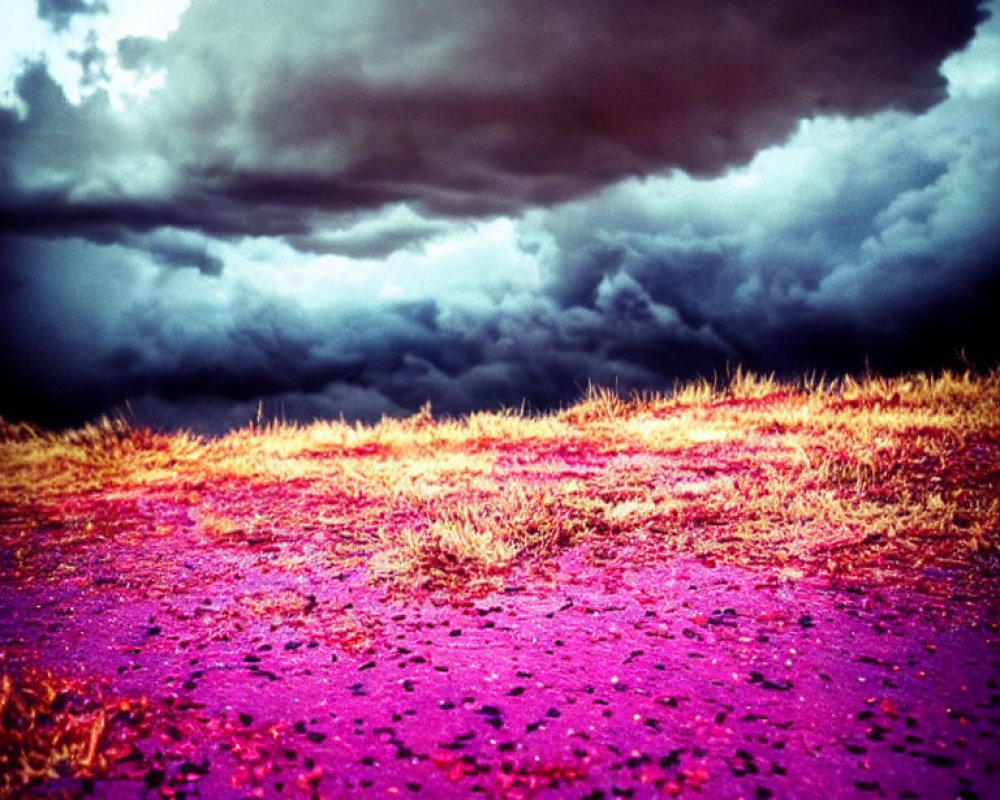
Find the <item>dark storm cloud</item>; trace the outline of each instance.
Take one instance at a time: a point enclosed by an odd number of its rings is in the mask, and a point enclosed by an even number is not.
[[[46,21],[57,31],[65,30],[70,24],[74,16],[90,16],[108,13],[109,9],[106,0],[93,0],[89,3],[85,0],[37,0],[37,16]]]
[[[363,5],[290,0],[279,7],[266,0],[194,0],[176,31],[155,53],[169,77],[155,104],[122,123],[96,97],[76,108],[62,104],[35,67],[18,88],[30,109],[28,119],[3,130],[6,168],[14,170],[14,188],[6,197],[7,228],[56,231],[63,223],[84,236],[90,221],[102,234],[116,217],[124,227],[190,226],[204,231],[302,235],[314,210],[343,212],[403,200],[436,212],[473,215],[499,213],[580,196],[623,178],[675,168],[705,176],[747,161],[758,148],[786,137],[799,118],[817,113],[866,114],[886,108],[924,110],[943,96],[940,59],[969,40],[978,14],[975,0],[892,0],[805,4],[797,0],[636,2],[623,5],[611,0],[487,0],[475,4],[378,0]],[[128,155],[169,164],[171,180],[140,190],[128,185],[136,175]],[[50,0],[39,8],[50,17],[100,8],[97,4]],[[92,72],[102,67],[99,54],[88,48],[79,55]],[[56,172],[58,184],[36,186],[31,177]],[[124,43],[125,65],[141,58],[134,43]]]
[[[0,234],[29,234],[42,237],[81,236],[103,244],[126,239],[134,232],[147,232],[166,227],[200,231],[224,237],[250,232],[257,235],[306,234],[310,229],[302,208],[310,203],[289,189],[286,196],[269,197],[247,191],[238,203],[225,196],[240,179],[227,176],[228,191],[216,192],[216,178],[204,175],[202,183],[184,183],[161,153],[149,146],[152,135],[130,128],[112,113],[104,93],[96,93],[74,107],[40,61],[29,65],[18,80],[17,89],[30,110],[26,119],[20,120],[14,111],[0,108],[0,169],[5,179],[0,188]]]
[[[306,420],[318,417],[376,420],[383,414],[409,414],[430,400],[438,413],[461,414],[475,409],[508,407],[549,408],[577,398],[589,382],[652,387],[660,384],[665,366],[692,372],[712,363],[720,345],[709,334],[686,330],[667,309],[659,306],[628,276],[620,275],[603,282],[593,308],[562,308],[550,299],[524,290],[483,306],[447,298],[417,302],[349,302],[310,313],[304,300],[280,299],[227,282],[227,274],[212,278],[196,271],[159,273],[124,248],[116,248],[116,263],[105,262],[97,272],[87,267],[105,247],[79,241],[73,249],[27,245],[21,259],[34,265],[11,290],[5,322],[16,335],[6,340],[3,366],[10,381],[3,402],[3,416],[31,418],[49,425],[79,424],[101,413],[121,411],[144,423],[215,432],[253,420],[262,401],[264,414]],[[654,365],[651,351],[657,347],[674,349]],[[219,302],[213,296],[216,285],[235,295]]]
[[[758,155],[747,170],[713,181],[665,180],[625,183],[590,201],[568,205],[545,216],[543,230],[556,238],[548,290],[564,309],[585,305],[609,290],[608,276],[620,276],[610,307],[626,310],[643,332],[625,346],[630,362],[651,365],[669,348],[653,342],[666,328],[647,311],[655,304],[670,309],[684,329],[707,329],[730,349],[729,361],[761,370],[794,373],[816,367],[830,372],[859,371],[867,364],[882,370],[923,369],[944,365],[960,366],[963,355],[978,366],[989,366],[1000,357],[993,334],[1000,281],[1000,225],[994,212],[1000,202],[1000,143],[992,122],[1000,113],[1000,94],[994,89],[974,99],[959,94],[917,119],[894,113],[852,122],[830,118],[804,125],[786,147]]]
[[[968,40],[977,17],[975,2],[851,2],[819,5],[796,2],[646,2],[627,5],[605,0],[499,0],[474,5],[383,0],[347,16],[337,7],[298,2],[275,19],[271,4],[200,2],[190,8],[169,50],[185,62],[189,80],[171,85],[171,120],[183,149],[204,137],[232,140],[189,165],[194,180],[210,175],[227,199],[251,203],[267,197],[333,206],[408,199],[445,213],[504,212],[581,195],[626,176],[678,168],[694,174],[713,174],[750,158],[757,148],[785,137],[799,118],[817,113],[865,114],[888,107],[921,111],[942,97],[943,82],[936,69],[942,57]],[[257,43],[250,61],[238,48],[251,39]]]

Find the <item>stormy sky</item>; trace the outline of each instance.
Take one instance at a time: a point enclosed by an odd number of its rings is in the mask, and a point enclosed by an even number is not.
[[[121,412],[137,423],[213,433],[244,425],[256,415],[361,420],[411,413],[428,401],[442,415],[503,407],[552,408],[577,400],[588,383],[668,391],[675,380],[743,367],[780,375],[995,366],[1000,287],[1000,29],[998,0],[543,0],[161,0],[7,0],[0,50],[0,416],[58,428]]]

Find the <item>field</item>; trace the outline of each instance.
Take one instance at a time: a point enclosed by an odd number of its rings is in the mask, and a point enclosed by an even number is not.
[[[816,797],[988,798],[1000,776],[1000,373],[784,383],[739,372],[726,384],[692,383],[667,394],[625,398],[595,387],[576,405],[556,414],[482,413],[458,420],[436,419],[430,411],[373,425],[261,423],[217,439],[155,432],[112,420],[61,434],[0,422],[0,797],[412,798]]]

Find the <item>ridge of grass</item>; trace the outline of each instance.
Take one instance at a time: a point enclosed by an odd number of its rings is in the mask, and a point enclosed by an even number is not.
[[[535,417],[512,411],[436,420],[427,406],[409,419],[385,419],[371,426],[331,422],[258,424],[215,438],[153,432],[110,419],[62,434],[0,421],[0,537],[16,553],[19,572],[39,571],[45,559],[38,542],[108,547],[150,522],[148,505],[171,503],[191,507],[199,534],[219,547],[259,541],[262,528],[308,539],[331,559],[366,566],[376,578],[398,585],[458,589],[501,582],[512,567],[548,559],[565,548],[586,542],[596,554],[647,562],[673,554],[783,569],[789,573],[911,578],[930,567],[970,572],[996,569],[1000,548],[1000,369],[984,375],[950,373],[787,382],[738,370],[724,383],[702,381],[676,386],[671,393],[623,396],[593,385],[579,402],[561,412]],[[283,491],[281,502],[235,503],[232,492],[261,494],[268,486]],[[147,498],[126,513],[100,509],[136,495]]]

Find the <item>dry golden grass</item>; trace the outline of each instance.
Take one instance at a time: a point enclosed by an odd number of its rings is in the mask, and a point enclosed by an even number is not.
[[[579,519],[547,489],[516,485],[489,495],[466,495],[458,502],[449,502],[447,497],[422,498],[414,503],[418,524],[396,528],[384,528],[380,531],[381,547],[372,567],[376,573],[421,580],[426,584],[453,588],[490,585],[492,579],[523,557],[550,552],[573,543],[580,531]]]
[[[408,419],[386,419],[373,427],[321,421],[308,426],[280,423],[251,427],[214,439],[160,434],[108,420],[61,435],[0,422],[0,502],[15,513],[58,516],[64,499],[90,492],[105,497],[148,493],[190,504],[205,538],[225,547],[263,527],[311,536],[345,563],[365,563],[375,576],[400,583],[458,587],[497,581],[512,565],[540,560],[584,540],[611,549],[628,546],[631,557],[657,558],[672,552],[743,563],[779,564],[803,572],[900,576],[929,564],[964,570],[995,561],[1000,550],[1000,515],[997,461],[1000,456],[1000,373],[829,380],[812,378],[792,385],[738,370],[723,386],[704,381],[676,387],[672,393],[623,397],[592,385],[579,403],[557,414],[479,413],[463,419],[434,419],[428,407]],[[291,500],[246,511],[226,504],[233,487],[279,487]],[[87,536],[83,519],[64,526],[63,536]]]
[[[142,713],[145,701],[113,701],[99,695],[88,696],[70,681],[41,673],[28,673],[18,684],[10,674],[0,676],[0,796],[3,800],[24,796],[23,792],[34,783],[66,776],[87,778],[105,770],[110,762],[127,754],[127,747],[113,724]]]

